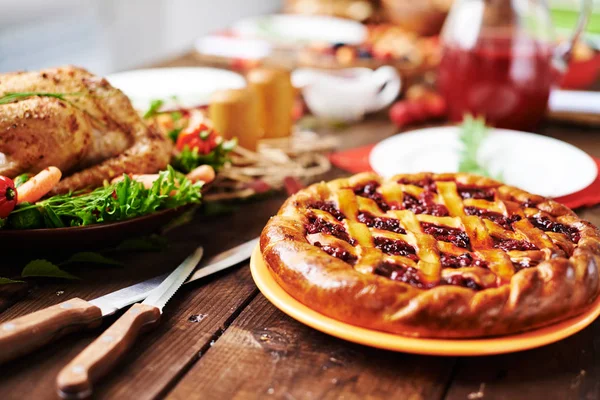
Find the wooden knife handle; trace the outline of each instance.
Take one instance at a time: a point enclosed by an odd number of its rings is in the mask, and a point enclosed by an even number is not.
[[[0,363],[4,362],[25,354],[67,333],[85,328],[91,328],[101,324],[102,314],[101,309],[77,297],[64,302],[0,324]]]
[[[87,347],[60,372],[57,379],[57,386],[59,395],[64,398],[80,398],[89,396],[92,392],[92,384],[94,383],[112,369],[122,355],[132,346],[141,330],[145,325],[152,324],[158,321],[161,314],[159,309],[155,307],[138,303],[134,305],[100,336]]]

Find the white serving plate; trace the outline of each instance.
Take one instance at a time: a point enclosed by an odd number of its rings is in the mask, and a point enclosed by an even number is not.
[[[537,134],[493,128],[481,148],[479,161],[488,166],[493,175],[502,174],[502,179],[506,184],[519,187],[526,191],[548,197],[560,197],[580,191],[590,185],[596,178],[598,173],[595,161],[586,153],[576,147],[562,141]],[[384,140],[376,145],[370,154],[370,164],[375,171],[384,176],[390,176],[398,173],[437,172],[457,172],[461,145],[459,141],[459,127],[437,127],[417,130],[399,134]]]
[[[363,43],[367,36],[367,29],[361,24],[355,21],[332,17],[322,16],[298,15],[275,14],[271,15],[257,16],[243,19],[235,23],[232,27],[233,34],[244,37],[259,38],[281,43],[291,43],[314,42],[357,44]]]
[[[134,107],[139,110],[144,110],[148,108],[151,101],[155,99],[165,100],[164,108],[169,108],[172,103],[184,107],[193,107],[208,104],[210,96],[217,90],[242,88],[246,86],[245,79],[239,74],[223,69],[203,67],[187,67],[182,68],[162,68],[133,70],[108,75],[107,79],[113,86],[122,90],[131,100]],[[172,96],[178,97],[176,102],[172,100]]]

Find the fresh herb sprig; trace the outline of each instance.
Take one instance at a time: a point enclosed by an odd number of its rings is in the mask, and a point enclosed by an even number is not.
[[[79,96],[83,94],[81,92],[65,93],[34,92],[7,92],[6,94],[0,97],[0,105],[8,104],[17,101],[21,99],[33,97],[50,97],[59,99],[64,101],[69,102],[67,97],[72,96]]]
[[[173,157],[171,163],[175,169],[187,173],[191,171],[195,168],[201,165],[210,165],[217,171],[223,167],[229,160],[229,153],[237,146],[237,140],[235,137],[234,139],[221,141],[209,154],[200,154],[197,148],[191,149],[186,145],[181,152]]]
[[[117,183],[98,188],[89,193],[72,193],[54,196],[26,207],[16,209],[12,214],[19,213],[32,209],[38,209],[42,214],[45,227],[50,228],[89,225],[98,223],[120,221],[149,214],[162,209],[167,209],[200,202],[202,182],[193,183],[184,176],[169,166],[167,170],[159,173],[159,178],[155,181],[150,189],[146,189],[143,184],[125,175],[123,180]]]
[[[489,170],[487,166],[479,162],[479,153],[481,148],[489,133],[489,128],[486,126],[484,117],[479,117],[475,118],[470,115],[466,115],[460,127],[459,139],[462,145],[458,169],[461,172],[471,173],[502,180],[501,176],[494,176]]]

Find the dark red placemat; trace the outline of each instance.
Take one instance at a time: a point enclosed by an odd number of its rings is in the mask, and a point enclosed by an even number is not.
[[[369,171],[373,171],[369,162],[369,154],[375,145],[370,145],[344,151],[332,153],[329,157],[333,165],[344,170],[354,173]],[[592,206],[600,203],[600,174],[593,183],[586,188],[578,192],[565,196],[554,199],[572,209],[582,207]],[[600,172],[600,159],[593,158],[597,165]]]

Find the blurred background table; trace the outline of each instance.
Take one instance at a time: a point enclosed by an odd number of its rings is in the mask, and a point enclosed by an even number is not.
[[[593,399],[600,397],[600,320],[568,339],[539,349],[499,356],[466,358],[422,356],[384,351],[353,344],[328,336],[292,320],[273,306],[257,291],[246,263],[234,269],[182,288],[167,306],[160,327],[140,339],[124,361],[97,387],[95,393],[98,398],[243,399],[363,399]],[[197,216],[192,223],[168,233],[170,247],[163,252],[130,254],[122,257],[128,268],[93,268],[77,272],[83,279],[74,283],[46,282],[18,289],[2,298],[0,322],[43,308],[74,296],[89,299],[172,269],[199,243],[205,247],[208,257],[258,235],[269,217],[277,211],[286,196],[279,195],[243,204],[235,214],[215,217]],[[34,354],[4,366],[0,375],[0,399],[56,399],[55,379],[59,370],[97,336],[100,330],[90,332],[73,334]],[[340,142],[347,148],[376,142],[398,132],[384,114],[376,114],[344,130],[318,132],[323,135],[335,135],[344,138]],[[594,129],[550,123],[539,129],[542,133],[571,143],[596,157],[600,157],[600,142]],[[198,66],[197,58],[191,53],[162,63],[158,66]],[[578,210],[578,214],[600,226],[600,206]],[[326,175],[328,179],[347,174],[335,168]],[[114,319],[109,317],[100,328],[106,328]]]

